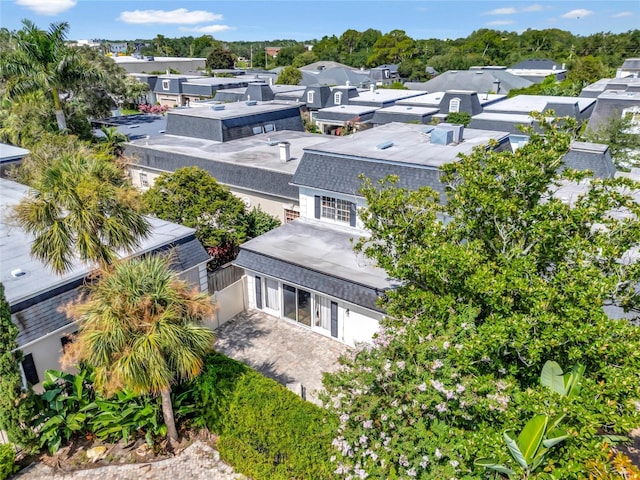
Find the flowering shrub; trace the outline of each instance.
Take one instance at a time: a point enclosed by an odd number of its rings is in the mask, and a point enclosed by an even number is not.
[[[165,105],[155,104],[156,105],[142,104],[138,106],[138,110],[142,113],[160,114],[164,115],[168,111],[169,107]]]
[[[563,413],[567,439],[553,449],[530,478],[588,478],[589,466],[608,461],[609,444],[616,436],[626,435],[640,423],[640,378],[640,328],[627,320],[611,320],[602,308],[614,302],[631,313],[639,308],[640,263],[620,262],[640,245],[640,205],[629,192],[640,192],[640,184],[622,178],[589,180],[587,173],[567,170],[557,173],[571,141],[572,119],[549,120],[533,112],[545,135],[529,130],[529,143],[515,152],[479,148],[444,167],[446,202],[428,187],[410,191],[396,186],[397,177],[374,182],[366,179],[360,192],[367,202],[360,216],[370,234],[355,245],[357,250],[373,260],[401,285],[387,292],[380,302],[391,318],[385,319],[373,345],[363,346],[343,363],[343,370],[325,377],[326,401],[340,421],[334,440],[336,473],[345,478],[434,479],[481,478],[492,474],[473,464],[475,458],[489,458],[501,466],[511,459],[501,435],[507,430],[522,431],[528,420],[541,414],[553,418]],[[579,395],[570,401],[540,386],[539,374],[548,359],[563,365],[584,365],[586,372]],[[572,199],[571,205],[554,196],[560,182],[589,182],[589,193]]]

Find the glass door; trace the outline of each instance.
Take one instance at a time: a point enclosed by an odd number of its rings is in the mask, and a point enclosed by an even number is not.
[[[283,316],[292,320],[310,327],[311,325],[311,295],[308,291],[296,288],[287,284],[283,284]]]

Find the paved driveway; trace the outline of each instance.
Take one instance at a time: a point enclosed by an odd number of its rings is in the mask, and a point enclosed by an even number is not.
[[[315,403],[320,403],[317,394],[322,387],[322,372],[333,371],[338,367],[338,357],[350,348],[347,346],[310,330],[271,316],[255,309],[240,314],[216,330],[217,339],[215,345],[216,350],[228,356],[251,366],[266,376],[274,379],[283,385],[300,384],[306,389],[306,399]]]

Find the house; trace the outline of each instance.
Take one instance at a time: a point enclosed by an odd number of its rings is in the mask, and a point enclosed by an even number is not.
[[[384,313],[377,304],[377,299],[387,290],[396,286],[386,273],[361,255],[354,252],[352,240],[367,236],[357,210],[365,206],[364,199],[358,192],[361,184],[360,174],[375,181],[392,174],[399,176],[398,186],[413,189],[427,185],[442,194],[445,188],[440,180],[442,164],[456,161],[459,153],[471,153],[474,147],[496,141],[496,149],[509,148],[508,133],[464,129],[460,126],[437,127],[392,123],[358,133],[353,137],[333,137],[332,141],[305,148],[291,183],[299,188],[300,218],[241,245],[235,264],[245,269],[247,275],[248,303],[250,308],[257,309],[349,345],[370,341]]]
[[[400,75],[398,71],[398,64],[386,64],[384,65],[380,65],[369,70],[370,79],[373,85],[388,86],[395,82],[400,82]]]
[[[18,166],[22,161],[30,152],[26,149],[3,143],[0,143],[0,178],[6,178],[9,171],[14,167]]]
[[[77,330],[77,326],[60,308],[79,297],[82,287],[88,280],[95,267],[79,263],[74,264],[69,272],[59,275],[55,274],[41,262],[31,256],[30,251],[33,238],[18,226],[9,222],[5,214],[28,194],[29,187],[6,179],[0,179],[0,200],[3,216],[0,220],[0,280],[4,286],[6,299],[10,305],[12,319],[19,329],[17,344],[24,354],[22,370],[26,382],[38,387],[46,369],[61,369],[59,359],[66,344],[70,341],[69,336]],[[207,291],[207,276],[206,265],[210,257],[195,236],[196,230],[154,218],[149,218],[152,227],[150,237],[141,241],[133,256],[172,253],[172,267],[185,280],[201,291]]]
[[[219,90],[247,87],[251,79],[247,78],[207,77],[199,75],[189,75],[167,74],[158,75],[152,74],[136,74],[131,75],[149,86],[148,103],[153,104],[157,103],[171,107],[188,105],[193,102],[205,99],[212,99]]]
[[[206,58],[165,57],[157,57],[149,56],[135,55],[133,56],[111,56],[115,63],[122,67],[130,74],[139,74],[157,72],[175,71],[181,74],[192,74],[205,70]]]
[[[529,59],[518,63],[505,70],[510,73],[531,81],[534,83],[540,83],[549,76],[552,75],[556,81],[561,81],[565,79],[567,75],[566,64],[558,64],[558,63],[548,59]]]
[[[631,119],[632,125],[636,133],[640,133],[640,79],[633,76],[626,76],[626,77],[611,79],[603,79],[584,88],[579,97],[596,98],[596,103],[592,114],[586,129],[596,131],[605,126],[612,120],[623,116]]]
[[[275,216],[285,223],[299,217],[299,194],[297,186],[290,185],[305,148],[334,139],[297,130],[284,130],[278,129],[267,132],[261,131],[248,137],[239,138],[228,141],[219,141],[208,138],[171,134],[168,129],[167,134],[132,141],[125,146],[126,155],[136,160],[127,167],[133,184],[144,190],[150,187],[160,174],[189,166],[197,166],[206,171],[220,183],[228,186],[231,192],[243,200],[248,208],[259,207],[268,214]],[[199,127],[194,127],[194,133],[201,131]],[[231,107],[237,104],[230,104],[225,107]],[[203,126],[202,131],[210,127]]]
[[[484,107],[482,112],[473,116],[469,127],[492,130],[507,131],[513,134],[521,134],[520,126],[526,126],[533,125],[533,121],[529,114],[534,111],[543,113],[552,111],[559,116],[568,116],[576,119],[579,124],[588,121],[595,107],[595,100],[591,98],[536,95],[520,95],[502,100],[491,104]]]
[[[629,78],[627,77],[636,78],[640,78],[640,58],[629,58],[624,61],[622,66],[617,70],[616,74],[616,78]]]
[[[525,88],[532,85],[532,81],[526,79],[508,72],[505,67],[473,67],[468,70],[450,70],[445,72],[426,82],[406,82],[405,86],[412,90],[420,90],[428,92],[437,92],[449,90],[469,90],[477,92],[479,96],[487,93],[508,94],[510,90]]]

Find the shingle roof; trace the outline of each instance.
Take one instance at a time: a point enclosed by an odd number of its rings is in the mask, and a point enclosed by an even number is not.
[[[336,277],[315,271],[264,255],[241,248],[240,252],[234,263],[240,267],[259,273],[264,274],[349,302],[353,304],[378,311],[383,311],[375,304],[378,298],[383,292],[374,288],[361,285]]]
[[[481,93],[497,90],[494,81],[500,81],[500,89],[498,93],[507,93],[513,89],[518,89],[530,86],[534,83],[504,70],[483,70],[476,70],[458,71],[452,70],[445,72],[426,82],[417,84],[407,85],[410,89],[420,89],[430,92],[452,90],[472,90]]]
[[[590,143],[586,142],[573,142],[568,153],[564,156],[563,161],[564,166],[568,168],[580,170],[591,170],[595,178],[613,178],[616,173],[616,168],[613,162],[610,154],[608,145]]]
[[[361,186],[362,182],[359,178],[360,173],[375,182],[389,175],[395,175],[399,177],[398,186],[412,190],[425,186],[429,187],[440,193],[444,199],[444,187],[440,180],[441,172],[438,168],[419,167],[407,164],[403,165],[372,161],[371,159],[346,159],[328,154],[323,154],[306,152],[301,159],[300,164],[292,180],[292,184],[352,195],[356,195]]]

